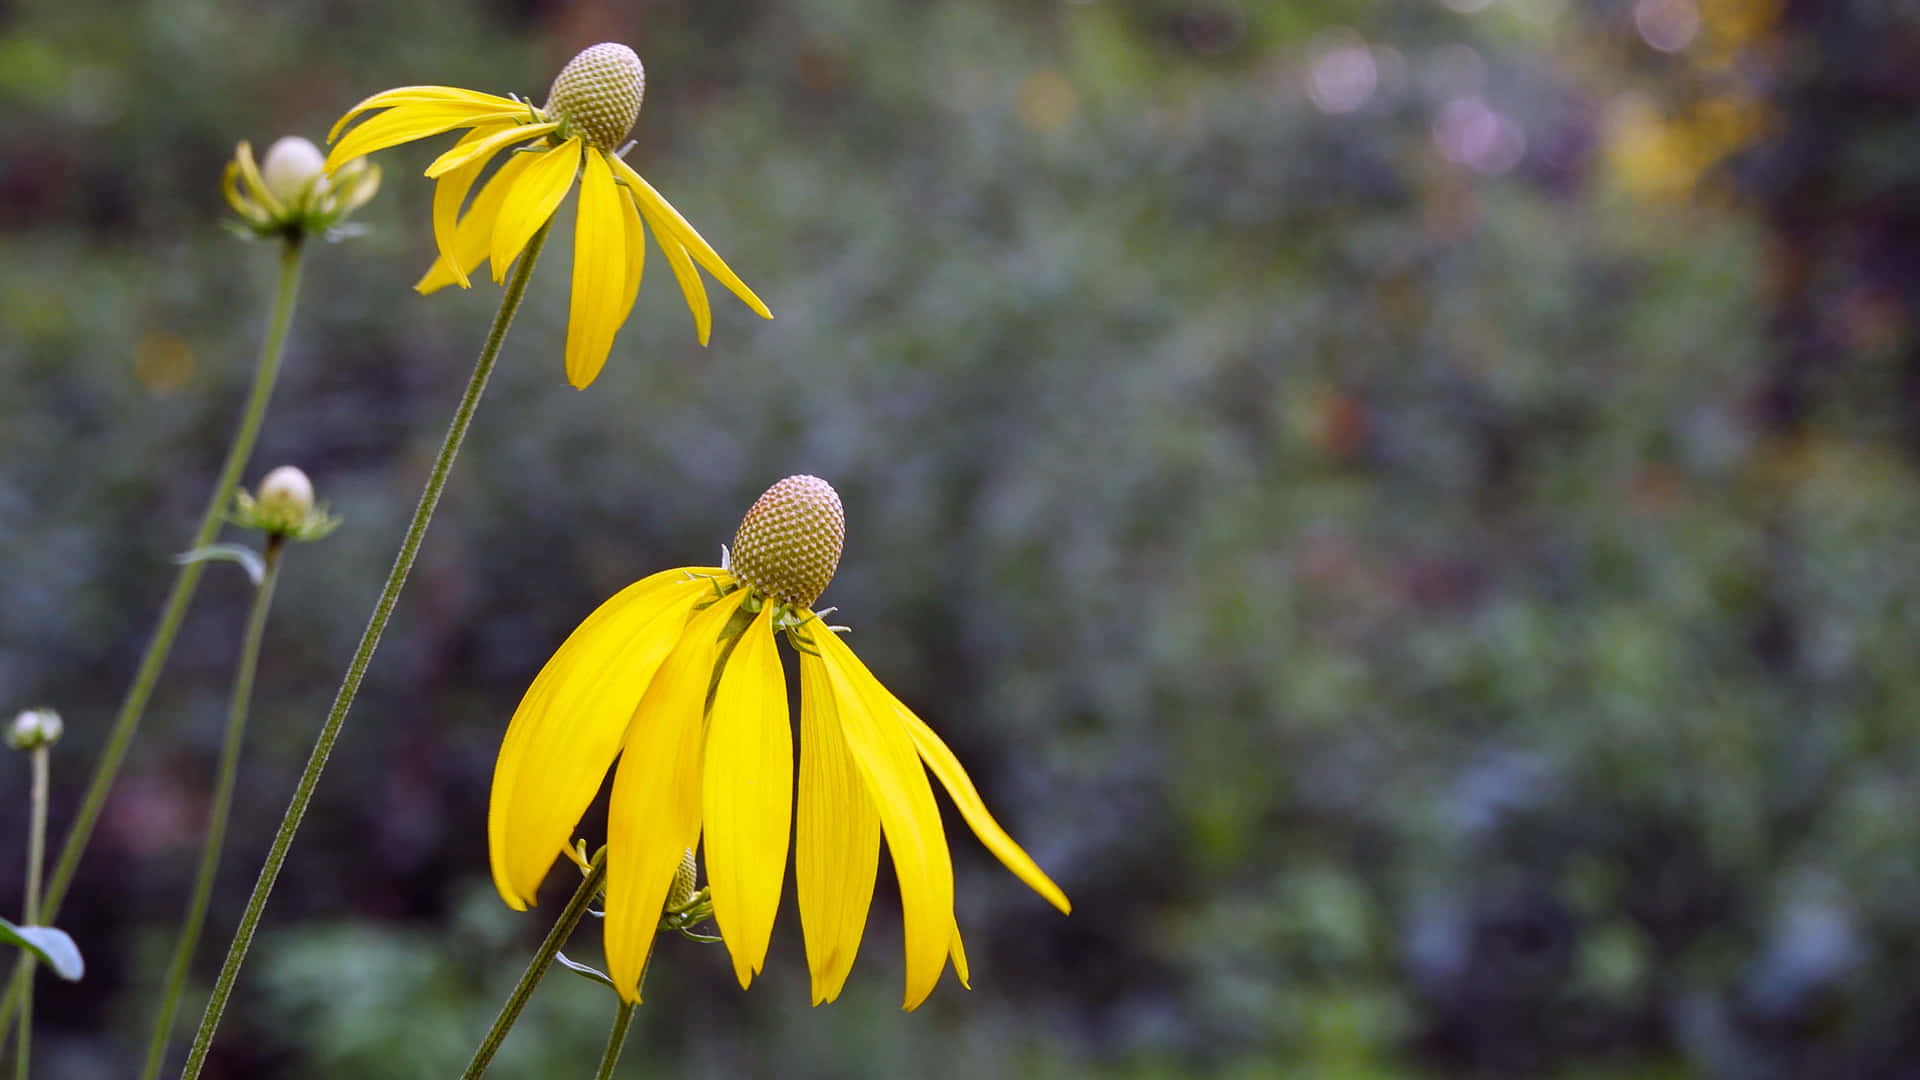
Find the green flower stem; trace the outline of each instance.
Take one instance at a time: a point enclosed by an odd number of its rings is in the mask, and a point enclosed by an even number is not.
[[[45,894],[44,917],[49,923],[55,920],[176,636],[206,564],[198,560],[180,566],[158,622],[108,736],[77,813],[64,839]],[[287,236],[281,249],[280,270],[274,302],[242,416],[213,489],[187,551],[210,544],[232,502],[233,493],[257,439],[277,377],[300,282],[303,242],[298,234]],[[22,985],[17,980],[0,1004],[0,1028],[4,1027]]]
[[[371,659],[417,555],[453,463],[483,393],[507,331],[525,293],[530,275],[550,228],[550,222],[533,235],[507,283],[502,302],[422,492],[403,542],[285,813],[239,923],[196,1035],[180,1080],[194,1080],[202,1068],[215,1031],[286,855]]]
[[[242,742],[247,722],[258,659],[286,540],[276,533],[267,539],[262,578],[256,589],[244,631],[231,696],[229,714],[197,877],[166,977],[162,999],[155,1018],[142,1080],[155,1080],[162,1067],[179,1002],[206,917],[229,820]]]
[[[42,869],[44,854],[49,782],[48,747],[43,744],[33,750],[31,756],[31,800],[28,861],[23,909],[25,926],[39,925]],[[28,1080],[29,1070],[32,1011],[32,981],[34,962],[32,955],[23,950],[23,962],[17,967],[14,981],[20,992],[19,1018],[15,1073],[17,1080]]]
[[[602,1060],[596,1073],[596,1080],[611,1080],[630,1025],[635,1007],[634,1003],[622,1001],[619,1007]]]
[[[600,890],[605,878],[605,849],[592,860],[588,873],[535,954],[463,1073],[460,1080],[476,1080],[484,1074],[495,1054],[539,983]]]

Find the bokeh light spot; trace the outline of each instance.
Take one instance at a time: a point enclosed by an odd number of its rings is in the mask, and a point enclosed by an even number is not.
[[[135,349],[133,372],[137,381],[153,396],[166,396],[177,392],[193,381],[197,368],[196,354],[190,344],[178,336],[163,332],[152,332],[142,337]]]
[[[1311,63],[1308,82],[1309,97],[1322,112],[1336,115],[1354,112],[1367,104],[1379,86],[1379,70],[1372,53],[1364,41],[1349,33],[1336,33],[1323,44]]]

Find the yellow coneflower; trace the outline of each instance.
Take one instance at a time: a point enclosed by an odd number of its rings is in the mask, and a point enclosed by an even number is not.
[[[801,712],[796,867],[799,906],[815,1005],[836,998],[844,985],[864,930],[883,834],[901,886],[906,960],[905,1009],[924,1002],[951,957],[963,985],[968,970],[953,911],[953,867],[926,770],[938,778],[977,837],[1019,878],[1065,913],[1067,897],[992,818],[961,765],[942,740],[878,680],[811,608],[834,574],[844,539],[844,514],[834,488],[814,476],[793,476],[770,487],[744,516],[725,566],[681,568],[654,574],[618,593],[578,626],[538,675],[509,724],[494,773],[489,816],[490,863],[498,892],[516,910],[525,910],[618,756],[609,820],[605,943],[610,973],[622,997],[633,1002],[668,891],[686,851],[703,842],[713,913],[743,988],[763,966],[783,882],[794,799],[794,766],[786,684],[774,638],[783,633],[799,655]]]
[[[638,294],[645,254],[644,219],[664,253],[691,310],[701,345],[709,341],[712,312],[695,263],[707,270],[763,318],[772,318],[768,309],[677,210],[620,157],[621,146],[639,115],[644,91],[644,68],[635,53],[623,44],[602,43],[583,50],[560,71],[542,108],[522,100],[446,86],[408,86],[377,93],[347,111],[331,132],[327,169],[378,150],[456,129],[470,129],[455,146],[433,162],[424,175],[437,180],[432,214],[439,257],[415,288],[426,294],[452,283],[468,288],[468,275],[486,258],[497,283],[579,179],[571,304],[566,351],[566,374],[574,387],[585,387],[596,377]],[[507,156],[467,206],[469,196],[485,169],[504,151]],[[339,135],[352,118],[377,108],[385,111]]]

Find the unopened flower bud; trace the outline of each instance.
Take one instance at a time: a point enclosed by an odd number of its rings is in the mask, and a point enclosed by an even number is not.
[[[698,867],[696,857],[691,848],[685,850],[681,861],[669,890],[666,906],[669,910],[686,906],[696,896]]]
[[[379,187],[379,170],[360,157],[343,163],[327,176],[324,156],[312,142],[296,135],[279,138],[269,149],[263,162],[256,162],[249,142],[240,141],[223,174],[221,184],[223,196],[239,217],[239,228],[254,235],[296,238],[310,234],[336,239],[359,231],[344,221],[353,211],[371,199]]]
[[[309,478],[302,470],[292,466],[280,466],[269,472],[262,480],[255,498],[262,513],[290,520],[302,519],[313,507],[315,499],[314,490]]]
[[[279,536],[304,541],[319,539],[333,531],[340,522],[321,505],[316,503],[313,485],[305,473],[296,467],[282,466],[269,472],[262,480],[256,492],[236,491],[235,523]]]
[[[12,749],[30,751],[49,746],[58,741],[63,732],[63,723],[58,713],[48,707],[25,710],[16,715],[8,729],[7,742]]]
[[[300,136],[285,136],[274,142],[267,152],[261,164],[261,174],[267,190],[289,207],[303,202],[314,182],[322,173],[325,159],[314,143]]]

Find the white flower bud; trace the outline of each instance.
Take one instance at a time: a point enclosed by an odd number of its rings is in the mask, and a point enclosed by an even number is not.
[[[262,163],[261,176],[268,190],[283,203],[291,207],[300,203],[324,168],[324,156],[310,140],[296,136],[287,136],[279,139],[269,148]]]
[[[9,727],[7,734],[8,745],[17,750],[28,751],[51,745],[58,740],[63,732],[63,723],[58,713],[48,708],[26,709],[16,716]]]
[[[281,466],[269,472],[261,481],[256,498],[259,509],[263,514],[275,519],[288,522],[297,522],[305,518],[314,506],[315,494],[311,481],[303,471],[294,466]]]

